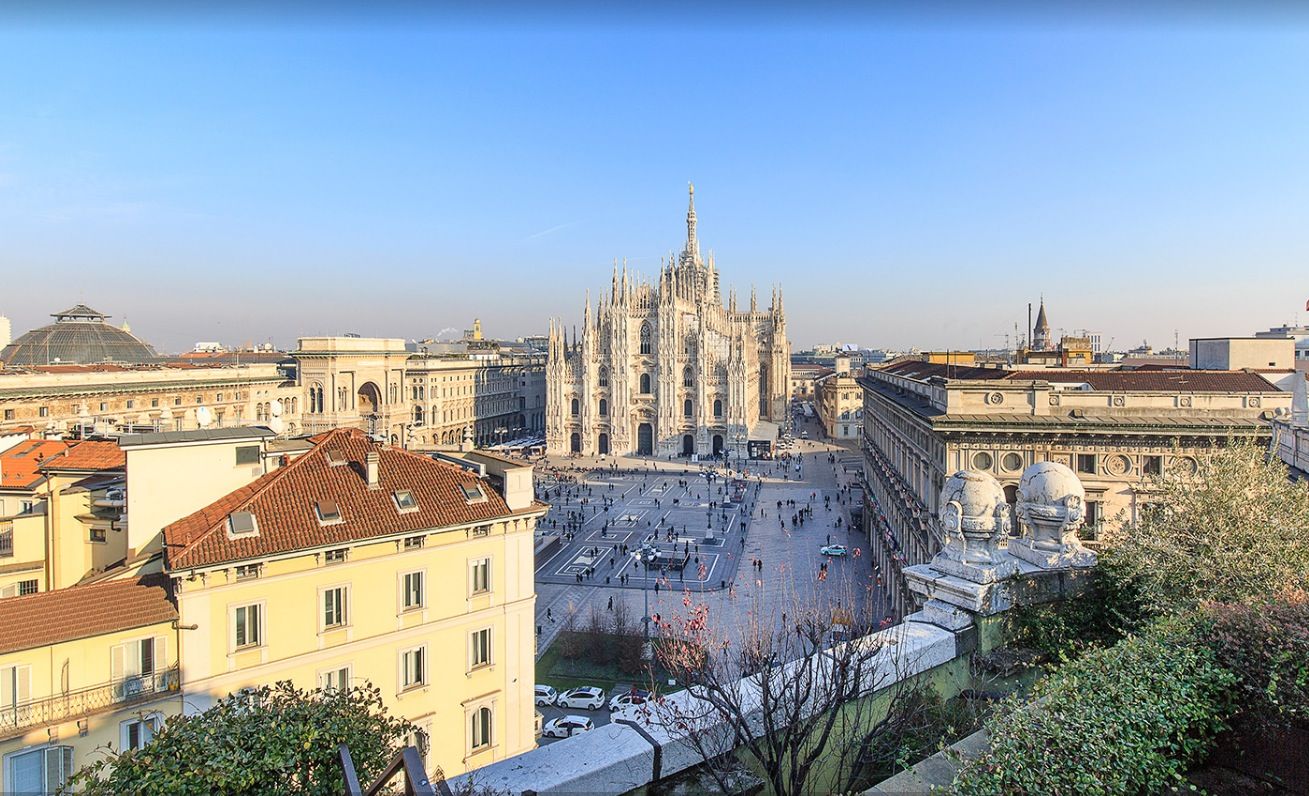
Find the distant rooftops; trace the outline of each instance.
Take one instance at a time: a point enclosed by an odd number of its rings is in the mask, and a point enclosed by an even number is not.
[[[43,471],[58,471],[91,472],[121,469],[126,466],[126,455],[116,442],[90,440],[77,443],[66,451],[45,460],[40,467]]]
[[[39,465],[45,460],[68,449],[68,443],[54,440],[27,440],[3,452],[0,456],[0,489],[29,489],[43,481],[45,477],[39,470]]]
[[[1226,371],[1178,369],[1099,369],[1077,370],[1059,368],[1012,370],[996,367],[959,366],[908,360],[877,368],[881,372],[916,380],[925,380],[935,377],[951,380],[1043,381],[1055,384],[1085,384],[1089,389],[1099,391],[1255,392],[1278,392],[1277,388],[1260,374],[1252,371]]]

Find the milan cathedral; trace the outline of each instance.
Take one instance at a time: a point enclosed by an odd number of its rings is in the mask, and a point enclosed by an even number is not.
[[[641,279],[615,264],[610,293],[602,294],[594,311],[588,294],[580,337],[575,330],[570,338],[559,323],[551,321],[547,367],[546,443],[549,454],[719,455],[746,456],[749,440],[776,439],[776,426],[785,416],[790,375],[790,354],[781,289],[775,286],[768,309],[760,310],[752,287],[748,311],[738,310],[734,290],[724,306],[712,252],[702,260],[696,233],[694,189],[691,185],[686,244],[680,256],[667,258],[655,284]]]

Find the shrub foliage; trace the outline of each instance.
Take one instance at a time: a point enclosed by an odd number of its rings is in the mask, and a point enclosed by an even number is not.
[[[1138,523],[1124,525],[1122,538],[1110,555],[1120,567],[1117,575],[1136,590],[1145,609],[1160,616],[1179,615],[1208,602],[1261,602],[1284,590],[1309,588],[1309,492],[1302,484],[1289,481],[1285,465],[1254,445],[1234,445],[1202,461],[1197,475],[1171,473],[1153,482],[1154,498]]]
[[[1006,702],[986,724],[990,737],[990,751],[962,768],[954,784],[959,794],[1112,794],[1158,792],[1180,781],[1189,764],[1207,753],[1216,734],[1225,729],[1229,706],[1228,690],[1236,678],[1214,662],[1209,652],[1159,634],[1128,638],[1109,648],[1088,652],[1036,686],[1034,704],[1016,700]]]
[[[415,729],[408,721],[387,715],[377,688],[356,687],[335,692],[303,691],[283,682],[224,698],[199,715],[170,717],[150,743],[140,750],[107,750],[105,758],[78,771],[69,785],[71,791],[84,794],[168,793],[173,794],[340,794],[343,784],[338,745],[347,744],[361,781],[370,782],[402,746],[404,737]]]
[[[1256,724],[1309,723],[1309,596],[1304,592],[1293,592],[1262,605],[1215,604],[1207,606],[1196,621],[1196,633],[1200,641],[1212,650],[1218,662],[1238,676],[1239,702],[1243,716]]]

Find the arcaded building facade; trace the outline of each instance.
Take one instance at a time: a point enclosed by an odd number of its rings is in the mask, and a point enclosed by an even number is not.
[[[615,266],[610,292],[602,294],[595,308],[587,297],[580,334],[568,335],[561,324],[551,324],[547,365],[547,451],[552,454],[712,455],[722,453],[745,456],[750,441],[776,439],[776,425],[785,418],[790,377],[790,352],[781,289],[775,287],[768,307],[760,310],[752,289],[748,310],[738,310],[734,291],[724,304],[713,256],[703,260],[697,238],[693,186],[687,216],[687,239],[681,254],[665,261],[656,282],[641,281]]]

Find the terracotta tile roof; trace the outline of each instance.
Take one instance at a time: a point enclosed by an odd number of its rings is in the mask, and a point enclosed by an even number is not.
[[[511,514],[501,495],[473,474],[452,465],[392,447],[379,446],[357,429],[338,429],[319,436],[314,449],[164,529],[166,565],[170,570],[200,567],[394,534],[420,531],[499,518]],[[235,511],[249,511],[255,516],[257,534],[229,539],[227,518]],[[314,509],[318,501],[335,501],[343,518],[336,524],[322,525]],[[371,450],[379,454],[379,488],[369,489],[365,477],[365,454]],[[395,490],[410,490],[419,508],[399,513],[392,496]],[[467,503],[460,486],[480,485],[485,501]],[[340,464],[331,464],[332,457],[344,461]]]
[[[100,441],[84,441],[76,444],[64,453],[43,463],[42,470],[57,470],[94,471],[121,469],[125,467],[126,461],[125,454],[116,442]]]
[[[45,476],[38,471],[38,465],[45,459],[67,450],[68,445],[62,441],[48,440],[27,440],[0,454],[0,489],[29,489],[42,481]]]
[[[9,653],[92,636],[132,629],[177,619],[177,612],[171,596],[170,580],[162,575],[148,575],[137,578],[78,586],[0,601],[4,619],[0,624],[0,654]]]
[[[1088,384],[1092,390],[1103,391],[1225,392],[1276,392],[1277,388],[1257,373],[1246,371],[1186,370],[1117,370],[1107,371],[1035,370],[1011,372],[1009,380],[1037,380],[1053,382],[1080,382]]]

